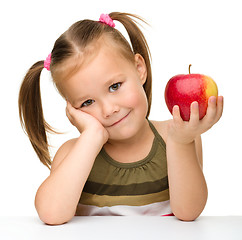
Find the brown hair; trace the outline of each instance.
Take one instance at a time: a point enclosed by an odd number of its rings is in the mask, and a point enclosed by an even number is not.
[[[148,101],[148,107],[147,118],[149,114],[151,103],[151,91],[152,79],[149,47],[143,34],[137,25],[135,18],[144,22],[146,22],[143,19],[136,15],[125,13],[113,12],[108,15],[114,20],[116,20],[123,24],[129,36],[132,47],[118,30],[98,21],[86,20],[79,21],[75,23],[56,40],[51,55],[50,71],[54,82],[60,94],[64,97],[61,83],[78,69],[79,65],[76,64],[81,61],[74,61],[81,58],[83,62],[91,51],[90,48],[102,37],[106,37],[111,40],[119,49],[121,54],[127,59],[134,62],[134,54],[138,53],[144,58],[147,69],[147,78],[145,84],[143,85]],[[22,83],[19,94],[19,112],[21,124],[28,136],[32,145],[40,160],[43,164],[50,168],[51,164],[51,160],[49,152],[49,147],[46,132],[55,132],[51,126],[44,120],[42,108],[40,89],[40,76],[41,72],[44,67],[44,61],[39,61],[32,66],[28,71]]]

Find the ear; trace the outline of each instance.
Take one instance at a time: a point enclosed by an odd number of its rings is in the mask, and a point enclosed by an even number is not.
[[[142,83],[142,85],[146,82],[147,76],[147,70],[144,58],[139,54],[138,53],[134,55],[135,59],[135,66],[137,71]]]

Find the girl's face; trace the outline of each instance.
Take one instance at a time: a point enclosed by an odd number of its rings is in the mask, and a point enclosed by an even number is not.
[[[147,76],[145,63],[141,55],[137,54],[134,57],[134,62],[132,63],[123,57],[116,48],[108,46],[105,43],[98,51],[93,59],[84,65],[69,79],[64,83],[64,92],[66,97],[73,107],[89,114],[96,118],[107,130],[111,139],[116,140],[123,140],[131,137],[141,130],[145,123],[145,119],[148,108],[147,98],[143,86]]]

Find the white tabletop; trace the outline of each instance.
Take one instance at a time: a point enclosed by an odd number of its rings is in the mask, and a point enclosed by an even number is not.
[[[120,239],[125,240],[129,239],[136,240],[149,239],[153,240],[158,239],[163,239],[167,240],[171,239],[176,240],[190,239],[195,240],[217,240],[221,239],[232,240],[242,240],[242,216],[201,216],[193,222],[183,222],[178,220],[174,217],[127,217],[112,216],[108,217],[74,217],[70,222],[63,225],[53,226],[46,225],[39,220],[38,217],[0,217],[0,239],[7,240],[11,239],[12,240],[39,240],[37,239],[46,240],[50,239],[53,240],[57,239],[59,240],[66,239],[70,240],[75,239],[83,239],[87,240],[92,239]]]

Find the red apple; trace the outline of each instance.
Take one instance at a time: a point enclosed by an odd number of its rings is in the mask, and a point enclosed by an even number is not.
[[[189,121],[190,117],[190,106],[193,101],[197,101],[199,105],[199,116],[201,120],[205,116],[208,104],[208,98],[211,96],[218,96],[218,91],[217,86],[214,80],[210,77],[200,74],[190,74],[190,64],[189,66],[189,74],[185,75],[183,74],[172,77],[168,82],[165,89],[165,100],[168,108],[171,113],[174,105],[178,105],[180,109],[181,118],[185,121]]]

